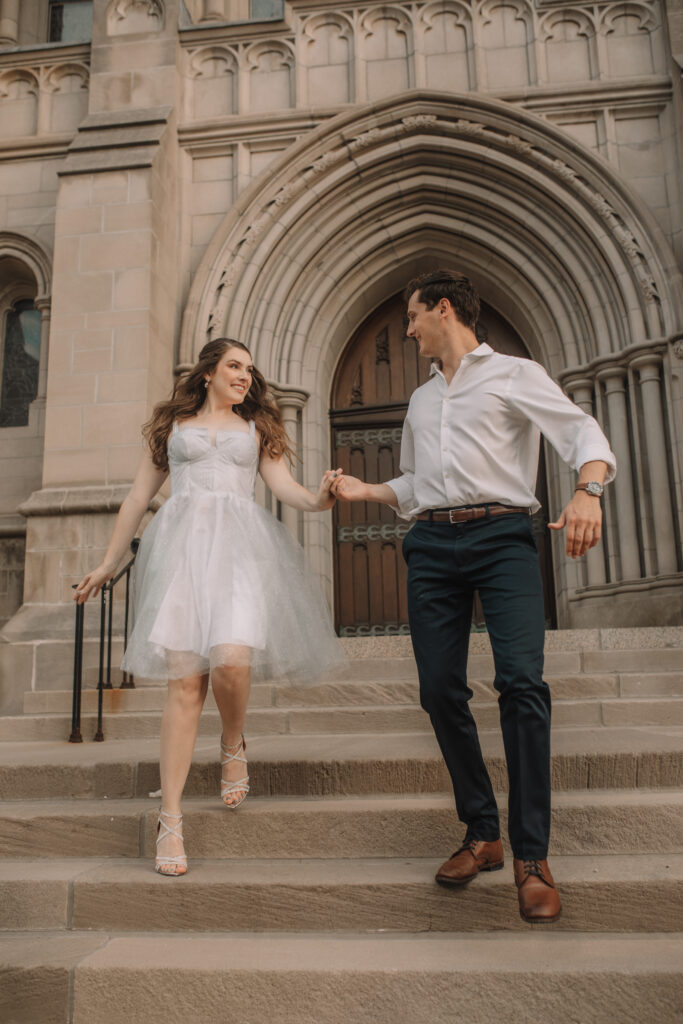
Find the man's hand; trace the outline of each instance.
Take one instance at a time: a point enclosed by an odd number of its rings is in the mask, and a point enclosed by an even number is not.
[[[602,510],[599,498],[592,496],[581,490],[576,492],[561,514],[556,522],[547,524],[550,530],[561,530],[566,527],[566,554],[575,559],[582,556],[599,542],[601,536]]]
[[[349,502],[363,500],[368,500],[368,485],[359,479],[339,472],[337,478],[333,481],[331,489],[333,494],[339,499]]]

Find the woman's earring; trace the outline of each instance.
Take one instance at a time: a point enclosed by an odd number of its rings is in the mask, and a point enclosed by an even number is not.
[[[209,380],[207,379],[205,379],[204,384],[205,389],[208,389],[209,384]]]

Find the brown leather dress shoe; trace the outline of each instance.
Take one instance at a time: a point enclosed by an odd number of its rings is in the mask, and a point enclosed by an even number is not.
[[[441,884],[449,886],[460,886],[470,881],[481,871],[493,871],[501,869],[504,865],[504,855],[501,839],[491,842],[473,839],[465,841],[461,847],[440,867],[436,875],[436,881]]]
[[[558,919],[561,912],[561,901],[546,859],[542,860],[531,859],[527,860],[515,858],[513,862],[515,880],[518,892],[520,915],[526,921],[533,923],[549,923]]]

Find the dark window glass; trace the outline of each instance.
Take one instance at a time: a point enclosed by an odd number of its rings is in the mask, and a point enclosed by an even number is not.
[[[41,331],[41,314],[30,300],[23,300],[16,303],[6,315],[4,349],[2,364],[2,386],[0,398],[0,427],[11,426],[23,426],[28,424],[29,405],[37,395]]]
[[[284,4],[283,0],[251,0],[251,18],[254,20],[261,20],[282,19],[284,16]]]
[[[74,43],[89,42],[92,36],[93,5],[92,0],[53,0],[50,5],[49,42],[55,42]]]

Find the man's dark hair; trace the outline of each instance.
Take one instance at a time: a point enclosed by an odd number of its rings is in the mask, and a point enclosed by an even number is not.
[[[420,275],[412,280],[405,289],[404,298],[407,304],[414,292],[418,291],[418,301],[425,304],[428,310],[432,310],[442,298],[448,299],[458,320],[465,326],[474,330],[479,316],[480,306],[479,296],[470,281],[464,274],[442,269]]]

